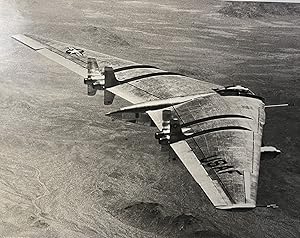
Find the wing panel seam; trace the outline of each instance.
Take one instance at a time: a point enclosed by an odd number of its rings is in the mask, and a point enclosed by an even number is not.
[[[185,123],[182,124],[182,126],[188,126],[204,122],[212,120],[229,118],[236,118],[253,119],[251,118],[243,115],[233,114],[226,114],[222,115],[217,115],[209,117],[199,119]]]

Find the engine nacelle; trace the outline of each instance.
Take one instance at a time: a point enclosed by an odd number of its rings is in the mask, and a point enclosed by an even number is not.
[[[179,119],[176,117],[175,113],[170,110],[163,110],[162,115],[162,130],[156,133],[155,134],[155,138],[159,140],[159,143],[162,147],[162,151],[169,150],[169,144],[186,138],[186,136],[190,136],[193,134],[190,128],[183,128],[181,127]]]
[[[155,138],[158,139],[160,144],[161,144],[161,141],[166,140],[168,140],[169,142],[170,138],[170,134],[168,130],[168,132],[162,131],[158,131],[160,132],[155,133]]]
[[[97,90],[104,90],[104,79],[100,78],[101,77],[96,78],[95,76],[87,76],[89,77],[84,79],[84,84],[88,85],[87,86],[87,92],[89,96],[94,96],[96,94]]]
[[[93,96],[96,94],[97,90],[104,90],[105,88],[105,80],[104,76],[100,73],[99,68],[97,62],[95,58],[88,58],[87,65],[87,70],[88,70],[87,74],[87,78],[84,79],[84,84],[88,85],[87,86],[87,91],[89,96]]]
[[[84,84],[88,85],[87,86],[87,91],[89,96],[93,96],[96,94],[97,90],[104,90],[104,104],[107,105],[111,105],[114,99],[115,95],[115,94],[107,90],[107,89],[116,85],[119,84],[119,83],[115,76],[114,71],[111,67],[104,67],[103,72],[100,72],[98,64],[95,58],[88,58],[87,67],[88,71],[87,78],[84,79]]]

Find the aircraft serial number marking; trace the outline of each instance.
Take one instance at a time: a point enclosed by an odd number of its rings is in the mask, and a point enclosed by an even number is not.
[[[233,173],[238,173],[239,175],[243,175],[242,174],[239,170],[234,169],[234,166],[230,165],[226,165],[228,164],[226,160],[215,156],[210,156],[200,160],[201,163],[211,168],[218,174],[228,173],[232,174]]]

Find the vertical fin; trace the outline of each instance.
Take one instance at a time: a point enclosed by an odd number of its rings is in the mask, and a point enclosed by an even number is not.
[[[115,86],[119,84],[119,81],[116,79],[113,68],[111,67],[109,67],[105,66],[104,68],[105,84],[105,88],[107,88]]]
[[[104,105],[111,105],[113,102],[115,96],[116,95],[111,92],[106,90],[104,92]]]
[[[180,140],[184,139],[184,135],[182,131],[179,119],[177,117],[173,117],[172,119],[171,117],[170,126],[170,143],[176,142]]]
[[[104,105],[111,105],[113,102],[115,96],[116,95],[109,91],[107,91],[107,87],[108,88],[115,86],[119,84],[119,81],[116,79],[113,68],[105,66],[104,68],[104,72],[103,73],[105,77],[105,83],[104,100]]]

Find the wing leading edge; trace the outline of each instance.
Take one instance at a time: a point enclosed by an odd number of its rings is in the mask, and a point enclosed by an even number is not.
[[[195,180],[201,187],[215,207],[221,209],[244,208],[255,208],[260,155],[262,128],[264,121],[264,104],[258,97],[237,93],[221,94],[216,90],[224,87],[187,77],[179,74],[165,71],[150,65],[143,65],[85,49],[73,48],[81,54],[70,54],[69,45],[64,43],[33,36],[17,35],[12,37],[21,42],[42,55],[58,63],[83,77],[100,80],[99,68],[104,68],[104,77],[111,77],[112,83],[105,86],[105,79],[101,87],[107,93],[115,94],[134,104],[117,112],[117,114],[131,113],[135,116],[142,115],[142,120],[147,114],[160,130],[164,130],[163,110],[170,109],[178,119],[180,124],[181,135],[169,143],[170,148],[174,151]],[[92,90],[89,95],[94,95],[97,90]],[[188,129],[189,133],[183,133],[184,129]],[[89,60],[90,56],[96,60]]]
[[[219,88],[222,86],[194,79],[177,73],[165,71],[153,66],[140,64],[97,52],[81,48],[83,51],[83,55],[69,54],[67,52],[71,45],[68,44],[31,35],[15,35],[13,38],[29,47],[44,56],[56,62],[83,77],[87,77],[87,68],[88,58],[95,58],[100,69],[110,68],[113,69],[113,73],[116,78],[118,83],[109,87],[105,90],[117,95],[134,104],[160,99],[164,99],[189,95],[195,95],[214,92],[212,88]],[[73,48],[80,49],[78,46]]]

